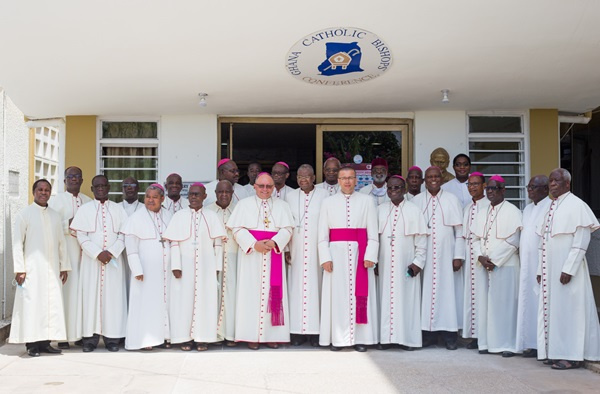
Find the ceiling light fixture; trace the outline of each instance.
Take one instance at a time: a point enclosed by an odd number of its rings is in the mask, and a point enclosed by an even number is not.
[[[445,104],[449,103],[449,99],[448,94],[449,96],[449,91],[448,89],[445,89],[441,90],[442,95],[443,94],[441,102]]]
[[[202,107],[206,107],[207,105],[207,101],[206,99],[208,95],[207,93],[199,93],[198,96],[200,97],[199,104]]]

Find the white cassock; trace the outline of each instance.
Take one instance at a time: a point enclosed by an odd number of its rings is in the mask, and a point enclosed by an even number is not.
[[[600,327],[585,254],[590,240],[590,234],[600,227],[597,219],[589,207],[580,199],[568,191],[552,202],[548,211],[544,213],[536,231],[541,238],[540,245],[540,260],[537,273],[541,278],[538,318],[538,339],[537,343],[538,359],[544,359],[580,361],[584,360],[596,361],[600,360]],[[560,283],[561,272],[572,275],[569,283],[565,285]]]
[[[235,340],[246,342],[289,342],[289,314],[287,293],[287,286],[285,278],[285,264],[282,253],[289,241],[292,233],[294,224],[292,214],[289,206],[285,201],[273,198],[265,200],[255,196],[240,201],[236,206],[232,215],[227,223],[227,227],[232,230],[234,238],[239,245],[238,258],[238,286],[236,304],[235,331]],[[271,280],[271,271],[275,267],[275,273],[281,271],[281,304],[283,315],[283,323],[276,320],[277,313],[273,315],[269,300],[272,291]],[[249,231],[259,231],[272,232],[272,240],[278,245],[272,252],[264,254],[258,252],[253,248],[257,240]],[[281,260],[281,266],[272,267],[272,254],[277,254]]]
[[[425,264],[427,244],[427,228],[422,214],[417,206],[410,202],[404,200],[397,206],[390,202],[385,202],[378,207],[380,245],[379,250],[378,276],[380,295],[380,344],[399,344],[411,347],[422,347],[421,318],[421,276],[409,277],[407,271],[409,265],[414,264],[422,269]]]
[[[391,201],[387,195],[387,184],[384,184],[382,188],[377,188],[374,184],[370,184],[361,188],[358,192],[371,196],[369,197],[373,198],[376,204],[379,205],[387,201]]]
[[[163,203],[163,207],[173,215],[177,212],[181,210],[185,209],[189,207],[189,203],[188,199],[182,196],[176,201],[174,201],[167,196],[165,196],[165,199]]]
[[[82,205],[91,201],[89,197],[80,192],[77,197],[68,192],[62,192],[50,198],[48,203],[51,208],[58,212],[62,220],[62,228],[66,243],[68,257],[71,268],[67,281],[62,287],[65,318],[67,333],[67,341],[71,342],[81,339],[77,334],[77,328],[82,317],[82,311],[78,309],[78,290],[82,252],[81,246],[77,240],[77,236],[76,232],[69,229],[69,221],[74,217],[78,210]]]
[[[455,195],[459,200],[463,209],[470,204],[472,200],[472,196],[470,194],[468,190],[467,181],[461,183],[455,178],[445,183],[441,187],[442,189]]]
[[[279,190],[276,188],[273,189],[272,198],[279,199],[285,201],[287,197],[287,195],[291,194],[295,189],[292,188],[286,185],[285,185]]]
[[[316,184],[315,187],[319,189],[322,189],[328,192],[328,195],[331,196],[337,193],[338,193],[340,188],[338,183],[331,185],[326,182],[321,182],[323,183]]]
[[[182,275],[180,279],[172,278],[171,283],[170,306],[170,315],[171,343],[185,343],[193,340],[200,343],[217,342],[218,298],[218,284],[217,271],[221,271],[222,255],[222,238],[226,236],[226,232],[216,212],[202,208],[198,210],[188,208],[176,213],[172,218],[163,237],[171,241],[171,270],[182,270]]]
[[[170,243],[161,238],[171,219],[171,214],[163,208],[158,213],[150,211],[143,204],[141,209],[131,215],[121,231],[125,236],[127,259],[131,272],[127,329],[125,348],[131,350],[160,345],[170,338],[169,319],[169,292],[172,275],[170,264]],[[138,280],[134,277],[143,275],[143,281]]]
[[[18,213],[15,218],[12,237],[12,248],[15,273],[27,273],[22,286],[17,286],[14,303],[9,339],[9,343],[27,343],[48,340],[65,341],[67,337],[60,275],[61,271],[70,271],[70,267],[60,215],[51,208],[43,207],[33,203]]]
[[[129,217],[139,209],[144,208],[144,204],[139,202],[139,200],[137,200],[130,204],[130,203],[124,200],[123,201],[119,203],[123,208]]]
[[[252,196],[256,195],[256,192],[253,185],[249,184],[245,185],[244,186],[244,187],[246,191],[248,196]]]
[[[488,273],[487,317],[485,327],[479,327],[477,334],[479,350],[488,350],[492,353],[497,353],[505,351],[516,352],[516,338],[517,316],[519,273],[519,257],[518,250],[522,220],[521,211],[513,204],[505,200],[496,206],[488,205],[487,210],[482,212],[477,216],[473,242],[475,253],[479,256],[487,256],[497,268]]]
[[[432,196],[428,191],[422,192],[412,200],[421,210],[428,228],[427,260],[422,275],[423,284],[421,326],[424,331],[456,331],[461,328],[462,322],[463,275],[461,271],[453,272],[453,259],[464,259],[465,244],[462,235],[462,209],[458,200],[453,194],[440,190],[436,196]]]
[[[238,246],[233,237],[232,231],[226,228],[227,238],[223,240],[222,269],[219,273],[219,280],[220,286],[218,300],[219,307],[218,312],[217,334],[220,340],[225,339],[233,342],[235,338],[235,314],[238,267],[237,260],[238,250]],[[215,203],[209,205],[205,208],[216,213],[224,228],[232,213],[235,205],[232,201],[228,207],[224,209],[219,206]]]
[[[411,201],[417,196],[410,193],[406,193],[404,197],[404,199],[408,201]]]
[[[537,349],[537,329],[538,309],[539,287],[536,277],[537,269],[539,262],[539,237],[536,233],[536,226],[542,219],[543,215],[547,212],[552,201],[548,196],[537,203],[537,205],[532,202],[526,206],[523,212],[523,228],[521,232],[519,251],[520,259],[519,291],[517,321],[517,352],[521,352],[526,349]]]
[[[474,245],[475,237],[473,233],[477,223],[476,219],[481,211],[485,215],[490,204],[489,200],[485,196],[475,202],[472,201],[464,210],[463,219],[463,236],[465,240],[465,258],[462,270],[464,282],[462,337],[467,338],[478,338],[478,329],[486,330],[487,314],[488,274],[482,265],[478,261],[480,247]]]
[[[215,180],[205,185],[205,188],[207,196],[202,205],[206,207],[208,206],[216,201],[216,187],[220,180]],[[235,204],[239,201],[251,195],[245,187],[237,183],[232,186],[233,188],[232,203]]]
[[[102,204],[96,199],[80,207],[71,224],[71,229],[77,231],[77,238],[83,250],[79,289],[83,320],[81,330],[77,332],[79,337],[92,337],[95,333],[110,338],[123,338],[126,334],[127,307],[126,284],[126,268],[121,255],[124,249],[124,243],[123,236],[120,232],[127,219],[127,214],[120,205],[108,200]],[[113,257],[109,263],[103,264],[96,258],[104,250],[110,252]]]
[[[288,288],[290,315],[290,330],[291,334],[314,335],[319,334],[320,320],[320,309],[322,273],[318,258],[318,227],[320,211],[323,200],[329,196],[325,190],[315,188],[307,194],[299,188],[287,195],[286,200],[290,206],[294,219],[294,231],[289,246],[291,258],[291,264],[288,270]]]
[[[323,271],[320,336],[319,341],[321,346],[333,345],[338,347],[375,344],[378,340],[378,317],[374,270],[371,268],[367,269],[368,280],[367,313],[367,323],[357,323],[358,311],[355,290],[357,286],[356,279],[359,267],[365,261],[358,261],[358,241],[330,241],[330,229],[366,229],[367,241],[364,259],[376,263],[378,259],[379,239],[377,219],[377,209],[373,199],[361,193],[353,192],[350,196],[340,192],[324,200],[321,209],[318,236],[319,259],[321,264],[332,260],[333,268],[331,273]]]

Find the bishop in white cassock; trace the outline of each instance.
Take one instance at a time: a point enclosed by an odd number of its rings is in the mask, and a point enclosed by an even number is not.
[[[405,200],[406,184],[404,178],[398,175],[394,175],[387,181],[387,193],[391,201],[384,203],[378,206],[379,228],[379,259],[378,268],[379,272],[380,320],[380,344],[382,349],[389,348],[391,344],[398,344],[408,348],[421,347],[422,343],[421,324],[421,276],[418,276],[425,264],[427,244],[427,228],[422,214],[417,206]]]
[[[12,245],[15,279],[17,286],[15,297],[9,340],[10,343],[26,343],[28,354],[33,357],[39,356],[40,352],[57,353],[62,351],[50,346],[50,340],[66,341],[65,319],[61,288],[67,279],[70,267],[60,215],[48,206],[47,202],[51,194],[51,185],[47,180],[42,179],[35,182],[33,186],[34,202],[16,215],[12,235],[13,245]]]
[[[537,343],[538,359],[547,359],[553,361],[552,369],[567,369],[578,367],[583,360],[600,361],[600,326],[585,255],[590,239],[590,234],[600,227],[597,219],[587,204],[570,192],[570,173],[563,169],[556,169],[549,176],[549,191],[554,200],[538,225],[537,234],[541,237],[540,246],[540,262],[537,273],[540,290],[538,321],[538,339]]]
[[[284,184],[289,177],[289,165],[282,161],[281,161],[274,164],[272,168],[271,174],[274,181],[275,188],[272,195],[273,198],[281,199],[285,201],[287,197],[294,189]]]
[[[184,197],[180,194],[183,188],[183,184],[182,179],[180,175],[176,173],[172,173],[166,178],[165,187],[167,192],[167,196],[163,204],[163,207],[172,214],[173,214],[188,207],[190,202]]]
[[[488,273],[478,261],[479,253],[479,247],[475,245],[475,227],[477,223],[476,218],[482,211],[484,216],[489,206],[489,200],[484,196],[485,178],[481,172],[474,172],[469,175],[468,182],[468,189],[473,201],[463,210],[463,236],[465,240],[465,261],[463,271],[464,279],[462,337],[474,339],[467,345],[467,349],[478,349],[478,329],[486,330],[485,326],[487,319]]]
[[[366,345],[376,344],[378,340],[378,318],[374,271],[373,267],[378,257],[379,241],[377,221],[377,208],[372,198],[354,191],[356,184],[356,174],[353,168],[343,168],[339,171],[340,193],[325,199],[322,204],[319,224],[318,237],[319,259],[324,271],[323,275],[320,336],[319,341],[321,346],[331,345],[331,350],[337,351],[346,346],[354,346],[357,351],[363,352],[367,350]]]
[[[77,238],[83,250],[79,290],[83,318],[81,330],[77,335],[83,338],[83,352],[91,352],[98,346],[99,336],[103,336],[106,348],[110,351],[118,351],[119,340],[126,335],[127,303],[125,281],[126,269],[121,255],[124,249],[123,236],[120,232],[127,219],[127,215],[121,206],[107,199],[110,187],[107,177],[99,174],[92,179],[92,188],[95,200],[83,205],[78,211],[71,224],[71,229],[77,231]]]
[[[270,197],[275,186],[270,174],[260,173],[254,185],[257,195],[240,201],[236,206],[227,224],[239,246],[238,257],[238,287],[236,305],[235,330],[235,340],[247,342],[249,348],[255,350],[259,348],[259,343],[265,343],[272,348],[277,348],[279,343],[290,342],[288,296],[282,253],[290,240],[294,224],[289,205],[284,201]]]
[[[131,272],[129,299],[129,306],[125,344],[127,350],[145,349],[149,350],[156,346],[162,345],[170,339],[169,308],[170,280],[172,276],[170,266],[170,243],[162,237],[171,219],[171,214],[161,206],[164,199],[164,189],[162,185],[153,184],[147,188],[142,208],[129,217],[122,230],[124,235],[127,254],[127,259]]]
[[[330,157],[325,160],[323,167],[323,174],[324,182],[315,185],[316,188],[324,190],[328,192],[329,196],[333,195],[339,192],[340,186],[338,182],[338,174],[341,167],[341,163],[336,157]]]
[[[375,158],[371,164],[371,176],[373,180],[372,183],[361,188],[359,192],[370,196],[375,202],[377,206],[384,202],[389,201],[387,190],[386,180],[388,173],[388,165],[386,160],[382,158]]]
[[[465,244],[462,235],[462,210],[459,200],[452,194],[441,190],[442,171],[437,167],[429,167],[425,174],[426,191],[415,197],[412,202],[418,206],[424,216],[429,232],[427,251],[427,257],[423,274],[423,287],[421,325],[424,336],[423,347],[437,343],[437,337],[434,332],[441,331],[448,350],[456,350],[457,331],[462,324],[462,274],[460,270],[465,252]]]
[[[78,241],[76,232],[69,228],[72,220],[78,210],[82,205],[91,201],[89,197],[80,192],[83,179],[81,170],[77,167],[72,166],[65,169],[65,181],[66,191],[53,196],[48,202],[49,206],[53,209],[58,212],[62,220],[62,230],[65,237],[68,257],[71,268],[69,275],[69,279],[62,287],[65,318],[67,333],[67,342],[62,342],[57,345],[62,349],[69,349],[69,342],[79,341],[81,337],[77,335],[79,325],[81,327],[82,311],[78,309],[78,289],[82,251],[81,247]]]
[[[549,197],[548,177],[544,175],[539,175],[531,178],[527,187],[528,197],[532,202],[526,206],[523,212],[523,227],[521,234],[519,250],[520,262],[519,289],[517,320],[517,352],[522,352],[524,357],[537,357],[537,322],[539,286],[536,280],[537,269],[539,261],[539,238],[536,232],[536,225],[541,221],[543,216],[548,210],[552,202]]]
[[[227,236],[221,221],[214,211],[203,209],[203,202],[207,196],[203,183],[193,183],[189,189],[190,208],[175,213],[163,237],[171,241],[171,268],[175,279],[171,281],[170,319],[171,323],[171,342],[181,344],[181,349],[186,351],[191,350],[191,341],[195,342],[196,350],[201,351],[207,350],[207,343],[217,342],[218,296],[218,285],[217,272],[222,270],[222,238]]]
[[[298,346],[309,339],[313,346],[318,346],[318,338],[320,322],[320,311],[322,272],[318,258],[318,225],[321,205],[324,199],[330,196],[327,192],[314,186],[315,175],[312,166],[304,164],[298,168],[297,175],[298,189],[292,191],[286,198],[294,218],[294,230],[289,247],[290,251],[286,253],[286,260],[290,265],[288,271],[288,290],[290,310],[290,332],[292,336],[292,345]]]
[[[501,353],[503,357],[513,357],[516,352],[516,335],[519,270],[519,259],[518,250],[522,218],[521,211],[514,205],[504,199],[505,191],[505,180],[500,176],[496,175],[491,177],[486,186],[487,197],[490,203],[486,211],[481,211],[476,219],[473,244],[479,262],[487,272],[489,276],[486,323],[484,327],[480,327],[478,331],[478,347],[480,352]]]
[[[226,346],[232,347],[236,346],[235,339],[235,320],[238,267],[237,261],[238,251],[238,246],[230,229],[226,229],[227,238],[223,238],[222,269],[219,273],[219,281],[220,285],[218,301],[218,319],[217,332],[219,340],[224,340]],[[231,216],[235,205],[232,200],[233,192],[233,188],[231,182],[224,180],[217,183],[216,190],[217,201],[207,206],[206,209],[215,212],[224,227]]]
[[[245,187],[237,183],[238,182],[240,173],[236,163],[232,159],[225,158],[220,160],[217,166],[218,179],[206,185],[207,198],[204,202],[204,206],[207,206],[215,202],[217,198],[215,192],[218,183],[223,180],[229,181],[233,186],[233,191],[232,200],[234,204],[243,199],[251,195]]]

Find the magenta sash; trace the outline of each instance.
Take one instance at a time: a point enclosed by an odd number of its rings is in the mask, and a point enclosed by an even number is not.
[[[364,259],[367,245],[368,237],[366,228],[334,228],[330,230],[330,242],[358,242],[358,253],[357,268],[355,286],[356,310],[356,324],[364,324],[368,323],[367,314],[368,288],[368,271],[364,264]]]
[[[277,253],[272,248],[271,253],[270,282],[270,288],[269,295],[268,310],[271,314],[271,322],[272,326],[280,326],[284,325],[284,315],[282,297],[283,299],[282,286],[282,255]],[[258,241],[267,239],[271,239],[278,233],[273,231],[248,230],[253,237]]]

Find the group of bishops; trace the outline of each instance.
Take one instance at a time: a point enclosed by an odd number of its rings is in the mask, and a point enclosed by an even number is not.
[[[268,174],[255,162],[248,167],[249,185],[239,185],[239,171],[234,160],[224,159],[217,164],[218,179],[206,185],[193,182],[184,198],[182,177],[171,173],[164,184],[151,184],[146,190],[143,204],[138,200],[139,182],[130,176],[122,181],[123,203],[109,201],[110,182],[103,174],[92,178],[93,201],[80,192],[84,176],[77,166],[65,170],[66,191],[51,198],[51,184],[43,179],[33,184],[34,203],[16,216],[13,237],[16,295],[10,338],[11,343],[25,343],[29,356],[59,352],[74,342],[86,352],[95,351],[101,337],[107,350],[116,352],[123,337],[126,350],[179,347],[183,350],[207,350],[210,343],[222,342],[229,347],[242,342],[255,351],[262,345],[277,349],[280,344],[328,346],[333,352],[349,346],[362,353],[370,344],[384,350],[396,345],[406,350],[435,345],[441,339],[448,350],[456,350],[459,334],[468,339],[467,348],[510,357],[518,353],[543,360],[554,369],[576,369],[583,360],[600,360],[600,331],[585,255],[591,233],[600,225],[585,203],[570,192],[570,173],[558,168],[548,176],[534,176],[527,187],[531,202],[523,212],[505,199],[507,182],[499,174],[486,179],[482,173],[472,171],[469,156],[460,153],[452,161],[456,178],[443,184],[443,170],[433,165],[425,171],[411,166],[406,177],[388,174],[387,161],[377,157],[371,164],[373,183],[356,192],[357,178],[355,170],[330,157],[323,165],[324,182],[315,185],[315,171],[306,163],[297,168],[298,190],[285,185],[291,170],[285,162],[277,162]],[[58,341],[59,350],[50,345],[50,340]]]

